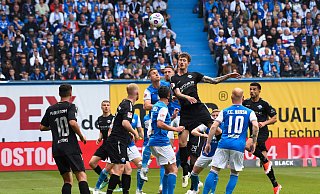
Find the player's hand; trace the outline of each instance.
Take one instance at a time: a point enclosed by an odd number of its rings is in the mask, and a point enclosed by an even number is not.
[[[99,145],[102,140],[101,138],[98,138],[96,142],[96,145]]]
[[[180,132],[184,130],[186,128],[183,126],[179,126],[177,127],[176,128],[176,132]]]
[[[204,151],[206,154],[210,154],[209,153],[211,150],[211,145],[210,144],[206,144]]]
[[[235,78],[240,79],[241,77],[242,76],[238,73],[231,73],[227,75],[229,76],[227,77],[231,78]]]
[[[85,136],[81,135],[80,138],[81,141],[85,144],[86,144],[86,140],[87,141]]]
[[[137,131],[135,131],[134,135],[133,133],[134,137],[134,141],[138,141],[140,137]]]
[[[188,96],[188,97],[185,98],[192,104],[196,103],[198,101],[193,97]]]
[[[171,118],[174,119],[177,117],[180,110],[177,108],[176,108],[173,113]]]
[[[266,126],[264,122],[259,122],[258,125],[259,123],[259,128],[264,128],[262,127]]]
[[[254,154],[253,153],[255,152],[256,144],[252,142],[252,144],[250,146],[250,153]]]

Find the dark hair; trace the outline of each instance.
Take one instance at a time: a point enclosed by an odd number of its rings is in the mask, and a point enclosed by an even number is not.
[[[150,68],[147,74],[148,77],[150,77],[150,73],[155,70],[158,71],[156,68]]]
[[[172,66],[168,65],[166,66],[165,67],[165,68],[169,68],[173,70],[174,72],[174,68]]]
[[[185,52],[181,52],[183,53],[179,54],[178,59],[181,58],[187,58],[188,62],[191,62],[191,58],[190,54],[189,54]]]
[[[70,96],[72,90],[72,86],[69,84],[62,84],[61,86],[60,84],[59,91],[59,96],[62,97],[66,97]]]
[[[170,91],[170,89],[166,86],[161,86],[158,91],[159,98],[168,98]]]
[[[259,83],[255,82],[254,82],[249,85],[251,86],[256,86],[260,91],[261,89],[261,85]]]

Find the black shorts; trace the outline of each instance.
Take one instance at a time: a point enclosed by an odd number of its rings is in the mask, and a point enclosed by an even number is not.
[[[94,156],[100,157],[102,161],[103,160],[106,160],[108,156],[106,143],[104,141],[103,144],[98,148],[94,154]]]
[[[119,141],[107,141],[106,147],[107,151],[107,155],[109,158],[111,162],[111,163],[116,164],[126,164],[126,161],[129,161],[127,154],[127,149],[128,145],[123,143]]]
[[[75,154],[73,155],[55,156],[54,159],[57,166],[59,170],[61,175],[71,171],[72,169],[72,172],[78,172],[85,171],[84,163],[81,155],[79,154]]]
[[[198,157],[201,155],[202,149],[204,142],[204,138],[202,137],[194,136],[191,134],[189,134],[189,140],[187,145],[188,151],[191,156]]]
[[[210,123],[211,125],[213,122],[213,120],[208,109],[206,105],[202,103],[197,103],[195,104],[189,105],[183,108],[180,113],[180,125],[185,127],[187,130],[191,132],[194,128],[202,124],[206,125],[208,128]]]
[[[257,141],[257,146],[255,147],[259,148],[260,151],[268,151],[268,150],[265,143],[266,143],[266,142],[268,138],[268,136],[258,136]]]

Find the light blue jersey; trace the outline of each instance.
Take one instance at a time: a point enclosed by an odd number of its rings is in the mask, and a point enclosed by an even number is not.
[[[165,124],[170,125],[171,121],[171,117],[169,111],[168,113],[168,108],[166,104],[164,102],[158,101],[157,103],[153,105],[153,107],[151,111],[151,121],[152,133],[150,136],[149,142],[149,146],[165,146],[170,145],[170,141],[168,137],[167,138],[168,131],[157,127],[157,121],[160,120],[164,122]]]
[[[215,121],[217,121],[225,124],[221,127],[222,131],[222,135],[221,139],[218,144],[218,148],[227,149],[233,150],[241,152],[244,152],[246,141],[247,134],[249,123],[250,123],[255,120],[257,120],[257,118],[255,114],[252,110],[245,107],[241,105],[233,105],[229,107],[220,112],[218,116]]]
[[[134,114],[133,117],[131,124],[132,128],[136,130],[136,129],[141,127],[141,122],[139,116],[136,114]],[[135,145],[135,142],[133,141],[132,140],[128,146],[129,147],[131,147]]]
[[[218,141],[214,135],[213,138],[210,144],[211,146],[211,150],[207,155],[204,151],[204,149],[206,145],[206,140],[203,146],[202,153],[202,155],[208,157],[212,157],[214,154],[218,145]],[[200,132],[204,133],[209,134],[210,130],[210,128],[209,128],[203,124],[201,124],[201,125],[196,128],[198,128]],[[220,124],[220,128],[222,125],[223,124]]]

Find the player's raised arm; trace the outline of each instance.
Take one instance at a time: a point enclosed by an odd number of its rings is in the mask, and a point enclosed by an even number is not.
[[[226,80],[230,78],[238,78],[238,79],[242,76],[238,73],[228,73],[230,74],[226,74],[226,75],[214,78],[207,76],[203,76],[202,81],[206,83],[215,84],[217,84]]]

